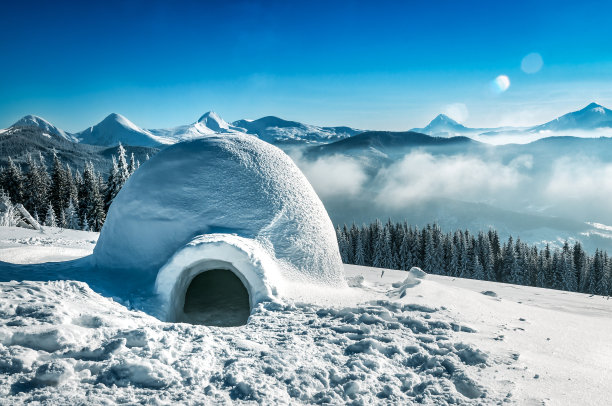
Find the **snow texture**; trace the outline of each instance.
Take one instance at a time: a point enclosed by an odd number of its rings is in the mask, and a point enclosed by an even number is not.
[[[157,277],[157,292],[166,299],[163,306],[171,313],[174,304],[169,301],[176,283],[183,284],[186,273],[199,271],[189,268],[199,262],[200,272],[210,269],[214,264],[202,264],[204,260],[222,261],[221,268],[231,270],[241,278],[249,290],[252,305],[262,300],[284,295],[286,284],[312,284],[344,288],[343,270],[333,226],[320,200],[304,176],[287,155],[279,149],[252,136],[241,134],[221,134],[178,144],[165,149],[144,164],[130,178],[112,204],[94,252],[94,262],[102,272],[118,272],[122,281],[132,280],[151,290]]]
[[[521,404],[609,404],[611,375],[609,338],[612,333],[612,302],[605,297],[425,274],[416,268],[408,272],[345,265],[349,289],[318,289],[319,297],[304,289],[305,297],[260,303],[252,309],[248,324],[240,327],[218,327],[164,322],[94,292],[85,283],[67,280],[44,281],[53,277],[50,264],[16,265],[7,263],[29,253],[32,262],[48,261],[48,252],[31,252],[32,248],[58,248],[57,260],[74,258],[60,249],[82,247],[85,255],[91,252],[96,233],[45,229],[44,234],[31,230],[0,226],[0,279],[6,281],[10,264],[20,279],[42,277],[42,281],[1,282],[0,292],[0,405],[35,404],[71,405],[76,404],[322,404]],[[89,261],[68,261],[62,267],[77,267],[74,276],[87,277]],[[47,268],[47,273],[38,275],[32,272],[35,266]],[[123,283],[102,274],[114,285]]]

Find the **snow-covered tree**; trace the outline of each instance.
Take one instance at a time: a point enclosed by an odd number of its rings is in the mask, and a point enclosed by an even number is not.
[[[8,161],[8,165],[0,174],[0,186],[11,198],[12,202],[17,203],[22,202],[24,187],[24,178],[21,170],[14,162],[9,155]]]
[[[45,226],[50,227],[57,227],[57,218],[54,211],[53,207],[51,203],[49,203],[45,220]]]
[[[10,196],[4,191],[0,189],[0,226],[15,226],[18,224],[20,217],[18,212],[15,207],[11,201]]]
[[[128,167],[128,172],[130,176],[135,172],[138,167],[133,151],[131,154],[130,161]]]
[[[82,223],[84,223],[86,216],[88,223],[88,227],[93,231],[100,231],[105,220],[104,202],[100,192],[99,183],[99,178],[95,171],[92,163],[88,162],[85,167],[83,174],[83,182],[79,193],[80,199],[80,207],[81,217],[83,218]]]
[[[68,206],[65,211],[65,219],[66,223],[65,227],[71,229],[79,230],[80,228],[78,212],[72,200],[71,200]]]

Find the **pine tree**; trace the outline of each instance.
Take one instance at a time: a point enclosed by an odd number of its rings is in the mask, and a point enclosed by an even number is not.
[[[51,203],[49,203],[49,205],[47,209],[47,212],[45,222],[45,226],[52,227],[57,227],[57,219],[53,208]]]
[[[362,234],[361,232],[358,232],[356,240],[355,253],[354,260],[354,264],[359,265],[365,265],[365,253],[363,245]]]
[[[26,173],[24,187],[26,197],[24,203],[25,208],[31,213],[39,212],[41,213],[45,213],[48,202],[48,197],[49,177],[40,159],[39,162],[34,160],[30,154],[27,154],[27,160],[28,172]]]
[[[78,212],[75,205],[73,204],[73,200],[71,200],[66,210],[65,209],[66,226],[64,227],[71,229],[79,230],[80,228]]]
[[[14,162],[10,156],[8,158],[8,167],[3,170],[0,177],[0,187],[10,196],[13,203],[20,203],[23,201],[24,185],[24,178],[21,170]]]
[[[83,217],[82,224],[82,231],[90,231],[89,221],[87,217],[87,216],[86,212]]]
[[[474,264],[473,269],[474,269],[472,277],[477,280],[483,280],[485,279],[485,275],[484,270],[479,259],[478,260],[478,256],[474,256]]]
[[[136,171],[137,167],[136,161],[135,158],[134,154],[132,151],[128,168],[129,177],[130,176]]]
[[[11,200],[9,194],[4,191],[5,190],[0,189],[0,226],[8,226],[10,227],[17,226],[20,218],[19,214],[16,209]]]
[[[51,175],[51,186],[49,192],[49,199],[55,213],[60,213],[62,209],[68,202],[69,191],[66,179],[67,178],[64,167],[61,163],[57,154],[54,152],[53,159],[53,163]]]
[[[83,196],[81,204],[81,209],[84,217],[87,217],[89,224],[89,228],[93,231],[100,231],[105,220],[104,202],[100,193],[99,184],[99,178],[96,173],[91,162],[88,162],[85,167],[83,174],[83,179],[82,192]]]

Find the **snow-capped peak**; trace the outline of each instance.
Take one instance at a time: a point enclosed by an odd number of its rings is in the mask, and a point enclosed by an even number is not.
[[[434,118],[430,124],[434,123],[439,122],[454,124],[459,124],[457,121],[451,118],[444,114],[440,114]]]
[[[26,115],[12,125],[11,127],[34,127],[38,128],[42,130],[46,133],[52,136],[66,140],[72,141],[76,141],[75,137],[56,127],[49,122],[43,118],[38,116],[32,115]]]
[[[168,141],[151,133],[150,131],[142,129],[120,114],[114,113],[110,113],[106,118],[96,125],[89,128],[77,134],[78,139],[84,143],[95,145],[115,146],[121,143],[127,145],[152,146],[157,146],[161,144],[168,144]]]
[[[438,114],[425,128],[416,128],[411,130],[413,131],[420,132],[425,134],[432,135],[453,135],[468,132],[471,130],[464,126],[453,119],[444,114]]]
[[[594,102],[580,110],[568,113],[540,126],[532,127],[536,131],[550,130],[554,131],[575,130],[590,130],[600,128],[608,128],[612,127],[612,111]]]
[[[224,132],[230,129],[230,124],[221,118],[217,113],[213,111],[209,111],[200,117],[197,122],[203,124],[207,128],[216,132]]]
[[[602,111],[604,110],[603,106],[600,105],[594,102],[592,102],[583,109],[584,110],[589,110]]]

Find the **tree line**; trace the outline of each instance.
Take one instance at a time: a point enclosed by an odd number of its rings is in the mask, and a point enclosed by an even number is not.
[[[444,233],[437,224],[429,225],[421,229],[408,226],[406,222],[396,223],[388,222],[383,224],[378,220],[368,225],[337,226],[336,230],[341,257],[344,263],[392,269],[407,270],[414,266],[421,268],[427,273],[530,286],[601,295],[612,296],[612,262],[605,251],[598,250],[590,256],[578,241],[570,245],[566,240],[562,248],[551,248],[549,244],[540,249],[535,245],[529,245],[511,236],[503,244],[495,230],[473,234],[466,230]]]
[[[40,224],[48,226],[83,230],[100,231],[104,223],[110,204],[130,176],[141,165],[132,153],[128,164],[125,148],[119,144],[117,154],[113,155],[110,173],[107,179],[97,172],[91,162],[86,163],[82,171],[73,172],[69,165],[63,164],[55,152],[50,172],[41,153],[36,158],[28,154],[24,170],[9,157],[8,166],[0,169],[0,198],[6,207],[12,208],[13,204],[21,203]],[[6,225],[12,225],[6,213],[12,210],[5,210],[2,222]]]

